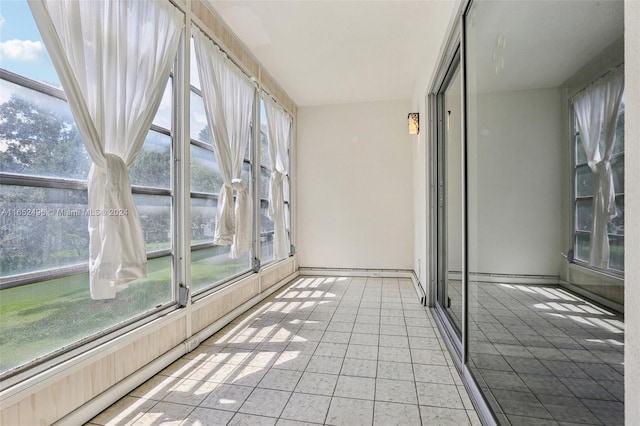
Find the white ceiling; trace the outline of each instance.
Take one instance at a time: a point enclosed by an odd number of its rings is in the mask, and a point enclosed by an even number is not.
[[[450,0],[430,1],[380,0],[356,1],[334,0],[245,1],[209,0],[219,15],[293,99],[300,106],[402,99],[410,100],[421,72],[427,72],[425,64],[434,63],[441,47],[452,12],[457,2]]]
[[[623,0],[607,0],[594,1],[584,0],[553,0],[549,1],[531,0],[516,1],[483,1],[470,13],[471,23],[467,35],[470,42],[468,50],[470,59],[468,63],[472,73],[478,75],[477,81],[481,86],[477,88],[480,92],[558,87],[599,53],[623,36],[624,28]]]
[[[299,106],[413,98],[416,81],[430,77],[458,1],[454,0],[280,0],[209,0],[219,15]],[[507,90],[558,86],[594,56],[623,34],[623,2],[610,0],[592,1],[588,0],[510,1],[479,1],[468,36],[474,57],[469,65],[475,67],[484,85],[480,90]],[[496,60],[504,64],[496,71]]]

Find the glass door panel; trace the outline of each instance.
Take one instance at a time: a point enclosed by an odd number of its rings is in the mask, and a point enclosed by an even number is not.
[[[438,173],[438,283],[437,302],[446,313],[456,333],[460,336],[462,325],[462,271],[463,253],[462,224],[463,218],[462,153],[462,125],[461,78],[459,61],[454,60],[442,90],[438,97],[439,124],[438,141],[438,159],[437,163]]]

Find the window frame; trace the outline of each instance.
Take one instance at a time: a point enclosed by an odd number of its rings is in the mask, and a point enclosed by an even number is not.
[[[289,169],[286,175],[288,184],[284,194],[285,220],[286,231],[289,241],[290,246],[289,251],[289,257],[295,255],[295,249],[293,245],[293,221],[292,198],[293,192],[291,178],[291,172],[293,165],[293,145],[294,117],[284,110],[291,118],[291,122],[289,128],[289,138],[287,142],[287,155],[289,162]],[[262,144],[260,139],[260,151],[258,156],[259,160],[260,172],[265,171],[269,177],[271,173],[271,168],[263,165],[261,151]],[[263,204],[269,207],[269,201],[268,194],[266,198],[262,197],[262,189],[259,185],[260,193],[260,208],[257,212],[258,217],[262,218],[261,209]],[[264,102],[263,97],[268,97],[273,100],[276,104],[280,105],[272,96],[262,89],[259,101],[261,104]],[[287,258],[277,259],[273,256],[263,265],[267,265],[281,261]],[[271,235],[273,239],[275,230],[262,233],[260,230],[259,239],[259,246],[262,236]],[[269,133],[263,132],[261,126],[259,129],[259,135],[265,135],[268,144]],[[261,107],[258,113],[259,115],[258,120],[262,119]],[[259,247],[258,251],[260,255],[262,250]],[[259,177],[262,178],[261,172]]]
[[[170,155],[170,189],[132,185],[132,194],[137,195],[170,196],[170,225],[172,229],[166,229],[171,239],[170,248],[146,252],[148,260],[169,256],[166,261],[171,265],[171,301],[112,325],[82,337],[68,345],[59,347],[44,355],[29,360],[18,366],[0,373],[1,391],[63,363],[69,361],[128,333],[135,332],[144,326],[213,293],[236,283],[241,279],[261,271],[260,259],[260,211],[263,200],[260,183],[261,174],[259,133],[260,113],[259,102],[264,89],[257,83],[252,121],[251,141],[248,149],[249,157],[243,159],[250,172],[250,193],[255,207],[253,217],[257,232],[253,236],[252,258],[247,269],[210,284],[194,293],[189,294],[184,305],[178,300],[179,288],[187,287],[193,291],[193,281],[191,277],[191,254],[195,248],[191,244],[190,211],[190,197],[217,200],[219,194],[191,192],[189,157],[192,144],[210,150],[210,145],[191,138],[190,131],[191,106],[190,97],[193,89],[201,96],[201,90],[191,84],[191,69],[197,65],[190,59],[191,30],[195,27],[203,28],[196,17],[191,14],[188,7],[175,3],[175,7],[183,13],[185,25],[168,84],[171,84],[171,130],[151,123],[150,130],[171,138]],[[24,186],[82,191],[87,189],[86,180],[68,178],[37,176],[4,172],[0,171],[0,184],[6,185]],[[87,273],[88,261],[82,264],[65,267],[47,269],[12,276],[12,283],[5,286],[5,277],[0,277],[0,289],[35,283]],[[0,68],[0,79],[66,102],[64,90]],[[289,178],[287,207],[290,220],[287,229],[293,245],[294,222],[292,209],[294,183],[291,177],[293,168],[289,167]],[[288,154],[291,165],[294,149],[295,110],[292,115],[291,131],[288,143]],[[230,56],[231,60],[248,76],[247,68]],[[212,242],[197,245],[198,250],[216,246]],[[266,265],[275,264],[289,258],[268,261]],[[211,29],[202,30],[211,37]]]
[[[252,238],[252,248],[250,252],[250,262],[245,269],[208,284],[201,288],[194,289],[192,278],[189,283],[192,292],[191,299],[196,301],[231,284],[237,280],[256,272],[255,267],[255,238]],[[252,158],[255,149],[253,124],[256,120],[255,107],[252,114],[250,137],[247,150],[249,157],[245,156],[243,160],[243,171],[248,164],[249,178],[248,185],[251,199],[255,202],[254,191],[256,178],[254,170],[254,162]],[[191,190],[191,167],[189,167],[189,182],[185,182],[185,192],[188,198],[187,202],[189,211],[187,219],[188,227],[190,232],[191,214],[191,199],[197,199],[214,200],[218,203],[219,193],[211,193]],[[209,151],[215,157],[213,142],[210,144],[192,137],[190,127],[184,142],[189,154],[193,146]],[[191,234],[189,231],[187,246],[190,258],[192,253],[220,246],[211,241],[196,244],[192,244]],[[204,101],[202,89],[195,86],[191,80],[190,74],[187,81],[189,104],[189,119],[191,115],[191,97],[195,94]],[[195,56],[191,56],[193,41],[193,37],[189,37],[189,55],[190,67],[194,67],[197,75],[197,65]],[[191,22],[191,26],[197,27],[202,31],[196,22]],[[192,268],[194,262],[189,262],[188,269]],[[254,224],[257,220],[253,211],[251,213],[254,217]],[[242,72],[246,74],[243,69],[239,67]]]
[[[3,382],[0,390],[6,389],[26,379],[49,369],[153,321],[178,308],[177,291],[178,284],[176,262],[176,240],[174,230],[177,226],[176,208],[178,203],[175,194],[178,183],[173,160],[176,156],[177,144],[176,132],[172,129],[167,129],[152,123],[149,130],[167,136],[171,139],[170,150],[170,188],[151,187],[131,185],[132,195],[166,196],[170,198],[170,221],[172,229],[168,230],[171,240],[169,249],[146,251],[147,260],[167,257],[171,268],[170,279],[171,299],[143,312],[137,312],[131,317],[84,336],[70,343],[4,371],[0,372],[0,378]],[[51,268],[0,277],[0,291],[25,285],[41,283],[52,280],[80,275],[90,272],[88,259],[84,263],[56,268]],[[0,171],[0,185],[83,191],[87,189],[87,180],[79,179],[20,174]],[[46,96],[69,103],[63,90],[1,68],[0,68],[0,79]],[[172,127],[176,129],[176,107],[175,101],[177,84],[173,71],[181,66],[179,61],[182,45],[180,45],[167,84],[171,86],[172,105],[170,122]]]
[[[578,195],[578,168],[589,165],[587,161],[579,162],[579,131],[577,125],[577,119],[573,105],[571,100],[575,94],[569,99],[570,136],[571,146],[570,150],[571,166],[571,248],[570,262],[574,264],[600,274],[620,279],[624,279],[624,270],[619,270],[611,268],[605,269],[590,265],[588,259],[584,260],[577,257],[578,245],[577,240],[579,236],[591,236],[591,230],[581,230],[577,229],[578,223],[578,201],[593,200],[593,194],[589,195]],[[623,144],[623,150],[615,153],[611,155],[610,163],[612,164],[621,158],[624,163],[625,152]],[[616,189],[615,195],[616,205],[619,198],[624,199],[626,193],[620,192]],[[622,234],[613,234],[607,232],[608,237],[620,238],[624,242],[624,230]],[[616,127],[618,120],[626,114],[624,107],[619,112],[616,121]],[[622,103],[624,105],[624,92],[623,90]]]

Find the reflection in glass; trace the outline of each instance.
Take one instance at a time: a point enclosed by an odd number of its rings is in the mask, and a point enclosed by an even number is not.
[[[76,190],[4,185],[0,186],[0,226],[0,269],[2,277],[87,263],[89,255],[88,212],[87,195],[86,190]]]
[[[459,334],[462,328],[462,225],[463,221],[462,202],[462,137],[461,74],[458,66],[443,96],[444,129],[444,144],[441,148],[444,156],[444,185],[445,189],[444,210],[444,222],[446,226],[446,233],[444,237],[445,250],[443,275],[445,290],[441,296],[441,303],[453,321]]]
[[[624,237],[610,235],[609,238],[610,251],[609,266],[612,269],[619,271],[624,271]]]
[[[588,232],[591,232],[593,219],[593,214],[592,199],[585,199],[576,201],[576,230]]]
[[[170,256],[148,260],[147,268],[147,278],[133,281],[112,300],[91,300],[89,292],[89,276],[85,273],[1,290],[0,309],[3,319],[0,343],[0,372],[3,372],[72,344],[95,334],[108,330],[125,321],[141,316],[163,305],[170,303],[172,299],[171,270],[172,260]],[[24,309],[25,304],[33,309]]]
[[[139,212],[146,245],[147,252],[171,249],[171,196],[164,196],[140,194],[134,194],[133,198],[136,206]]]
[[[229,258],[230,246],[215,246],[207,248],[191,251],[191,267],[192,291],[196,292],[213,286],[216,284],[242,272],[249,271],[250,267],[250,255],[248,251],[239,258],[233,259]]]
[[[576,259],[585,262],[589,262],[590,252],[590,234],[586,233],[576,233],[576,240],[575,251],[574,255]]]
[[[274,226],[273,222],[269,217],[268,211],[269,207],[268,201],[261,201],[260,231],[261,251],[261,261],[265,263],[274,259],[273,246],[273,242]]]
[[[612,218],[608,224],[608,233],[611,234],[622,236],[624,235],[624,196],[616,196],[616,216]]]
[[[192,192],[199,192],[213,194],[218,194],[223,183],[222,177],[220,174],[219,167],[213,151],[206,149],[200,147],[192,144],[190,148],[191,170],[190,168],[191,175],[190,179]]]
[[[151,130],[147,135],[143,146],[129,170],[130,180],[132,185],[167,189],[171,189],[171,168],[172,164],[171,159],[171,137]]]
[[[191,198],[191,207],[190,211],[191,217],[191,244],[194,245],[205,243],[212,243],[214,238],[217,203],[217,199],[207,198]]]
[[[190,64],[191,62],[190,71],[190,85],[198,89],[202,89],[201,88],[197,64],[197,59],[195,49],[195,45],[194,40],[195,39],[191,38],[190,43]]]
[[[621,157],[616,158],[611,161],[611,167],[613,175],[614,185],[616,195],[617,194],[623,194],[625,189],[624,182],[624,156],[619,156]]]
[[[67,103],[57,98],[0,79],[0,91],[3,101],[0,105],[0,168],[2,172],[34,176],[58,177],[85,180],[92,163],[78,132],[72,115]]]
[[[174,78],[170,77],[164,92],[157,112],[153,120],[153,124],[168,130],[172,129],[171,122],[172,124],[172,87],[173,79]]]
[[[576,196],[579,197],[589,196],[593,196],[593,189],[594,177],[593,173],[588,165],[581,165],[576,168]]]
[[[213,143],[205,111],[203,98],[199,95],[192,91],[190,94],[190,138],[202,142],[209,144]]]
[[[576,137],[576,165],[586,164],[588,160],[587,159],[587,158],[581,138],[579,134],[577,134]]]
[[[269,195],[270,175],[270,171],[264,168],[261,168],[261,178],[260,182],[261,190],[261,198],[265,200],[268,200]]]
[[[592,82],[585,72],[604,73],[621,61],[609,58],[613,46],[621,52],[623,32],[623,2],[542,2],[474,1],[464,18],[466,91],[467,178],[468,320],[467,351],[468,367],[500,425],[537,424],[561,424],[569,420],[581,423],[618,423],[624,410],[623,343],[622,316],[591,303],[557,283],[567,283],[611,300],[623,289],[622,281],[593,272],[589,267],[594,181],[579,135],[571,136],[566,130],[573,127],[569,97]],[[623,222],[609,225],[610,268],[621,270],[624,265],[622,236]],[[611,164],[618,187],[622,189],[623,163],[614,155]],[[589,360],[608,366],[612,375],[606,380],[590,369]],[[608,392],[579,399],[581,405],[573,404],[588,384]],[[602,418],[594,417],[601,403],[615,407]],[[585,18],[607,29],[605,38],[596,25],[578,25]],[[572,57],[571,67],[559,67],[558,58]],[[574,265],[560,255],[574,249]],[[624,210],[624,198],[619,194],[615,204]],[[603,70],[593,70],[594,62],[614,62],[602,64]],[[575,55],[577,45],[584,46],[583,55]]]

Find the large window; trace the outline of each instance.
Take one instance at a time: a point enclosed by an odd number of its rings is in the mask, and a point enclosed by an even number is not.
[[[290,175],[289,171],[291,159],[290,144],[291,124],[288,114],[279,110],[275,113],[274,109],[270,124],[264,96],[260,98],[260,181],[261,185],[260,216],[260,236],[262,263],[276,261],[286,257],[290,254],[291,229],[290,224],[291,211],[290,192]],[[278,172],[285,173],[281,181],[277,180]],[[278,209],[274,202],[282,204],[282,208]],[[281,191],[282,195],[281,200],[277,194]],[[270,99],[268,94],[264,94],[265,98]],[[271,140],[272,136],[279,141]],[[279,227],[283,227],[283,232],[280,231]],[[283,216],[279,216],[281,210]],[[275,183],[276,187],[272,187]]]
[[[2,338],[0,342],[0,371],[3,375],[19,370],[37,358],[47,358],[65,348],[73,347],[89,338],[115,329],[135,319],[159,311],[173,302],[172,275],[172,215],[173,200],[171,156],[172,148],[172,81],[168,81],[161,105],[141,150],[130,170],[133,197],[140,214],[149,262],[147,278],[132,282],[112,300],[92,300],[90,296],[88,268],[89,248],[88,218],[94,213],[87,207],[87,178],[92,162],[79,135],[63,91],[26,2],[8,2],[2,9],[2,67],[0,71],[0,309],[2,315]]]
[[[266,263],[274,260],[273,244],[274,232],[274,225],[269,215],[269,192],[271,169],[271,163],[269,155],[269,140],[267,119],[264,105],[264,101],[260,98],[260,201],[260,239],[261,261]]]
[[[574,113],[573,119],[574,137],[573,143],[574,165],[574,236],[574,260],[585,266],[589,265],[591,251],[594,195],[594,174],[590,168]],[[620,275],[624,270],[624,118],[625,110],[623,97],[616,123],[615,132],[615,142],[612,152],[610,162],[615,191],[616,215],[607,222],[609,249],[609,271]],[[605,153],[603,134],[599,141],[599,151]]]
[[[1,11],[0,70],[0,315],[0,378],[15,380],[46,368],[43,361],[64,359],[79,351],[102,342],[176,308],[177,276],[191,276],[185,285],[201,295],[252,270],[254,253],[265,263],[272,261],[273,226],[268,220],[269,174],[266,121],[260,108],[252,110],[247,148],[242,163],[241,178],[250,190],[255,212],[262,211],[252,220],[261,222],[260,231],[252,241],[256,250],[247,250],[237,258],[230,257],[231,246],[214,244],[217,206],[223,181],[205,109],[194,49],[191,41],[190,76],[185,74],[188,42],[182,41],[158,109],[140,150],[128,170],[133,198],[139,213],[147,256],[147,277],[132,281],[112,299],[93,300],[90,293],[89,254],[91,245],[88,227],[93,213],[88,203],[87,182],[92,162],[73,117],[70,106],[26,1],[3,2]],[[188,117],[190,134],[186,135],[176,123],[182,123],[182,117]],[[254,190],[254,174],[262,176],[260,191]],[[185,251],[191,251],[191,264],[184,265],[177,260],[187,257]],[[183,87],[190,87],[186,106],[177,100],[185,98]],[[252,139],[258,135],[261,148],[255,147]],[[190,212],[186,221],[178,220],[183,212]],[[185,200],[175,194],[190,194]],[[190,164],[174,169],[175,164]]]
[[[250,251],[235,259],[230,258],[231,246],[214,245],[213,241],[216,224],[216,214],[219,192],[223,184],[223,180],[214,152],[212,134],[207,121],[197,68],[194,44],[191,40],[191,51],[190,132],[190,166],[191,263],[192,292],[196,292],[208,289],[213,285],[251,269]],[[243,167],[242,178],[249,187],[251,187],[251,140],[247,145]]]

